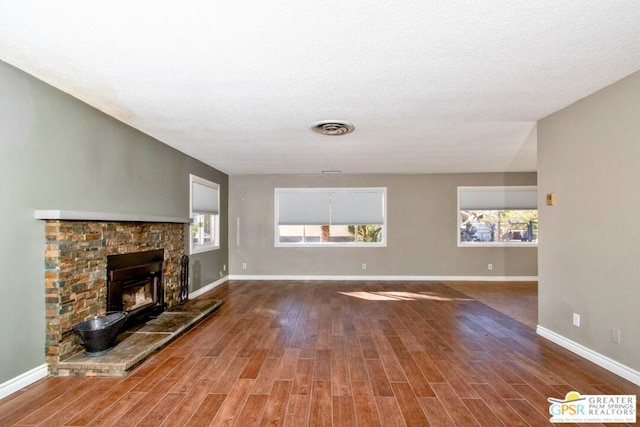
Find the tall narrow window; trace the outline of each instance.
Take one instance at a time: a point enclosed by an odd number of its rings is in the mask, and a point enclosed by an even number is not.
[[[276,246],[293,246],[300,245],[317,246],[321,245],[332,246],[386,246],[386,188],[280,188],[275,190],[275,211]]]
[[[190,252],[191,254],[214,250],[219,248],[219,208],[220,204],[219,189],[219,185],[215,183],[194,175],[190,175],[190,199],[191,213]]]
[[[529,246],[537,244],[538,236],[537,188],[533,186],[497,186],[493,187],[458,187],[458,246]]]

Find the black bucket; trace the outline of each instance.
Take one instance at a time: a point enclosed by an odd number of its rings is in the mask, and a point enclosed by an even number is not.
[[[72,328],[78,337],[78,342],[85,347],[85,355],[90,356],[99,356],[105,354],[112,348],[117,336],[127,319],[127,314],[124,312],[111,312],[103,317],[97,317],[77,324]]]

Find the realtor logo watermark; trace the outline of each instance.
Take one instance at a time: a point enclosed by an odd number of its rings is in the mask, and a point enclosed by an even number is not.
[[[564,399],[550,398],[547,399],[551,404],[549,408],[549,412],[551,416],[550,421],[554,423],[636,423],[636,395],[581,395],[578,392],[572,391],[567,393]]]

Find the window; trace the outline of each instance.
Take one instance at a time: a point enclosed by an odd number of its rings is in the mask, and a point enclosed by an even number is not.
[[[219,249],[219,185],[207,180],[190,174],[190,215],[191,219],[190,236],[190,253],[193,254],[212,250]]]
[[[458,246],[526,246],[537,245],[538,239],[537,186],[497,186],[495,187],[458,187]]]
[[[275,190],[275,246],[386,246],[386,188],[281,188]]]

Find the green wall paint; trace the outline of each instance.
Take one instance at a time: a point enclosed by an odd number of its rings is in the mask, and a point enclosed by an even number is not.
[[[32,219],[35,209],[54,209],[141,214],[172,217],[189,217],[189,172],[221,184],[221,250],[191,256],[191,264],[199,264],[198,280],[192,282],[192,291],[220,279],[218,274],[224,264],[228,265],[226,204],[228,196],[228,176],[132,128],[24,73],[0,61],[0,224],[1,230],[0,255],[0,324],[3,328],[3,342],[0,348],[0,384],[44,364],[44,221]]]

